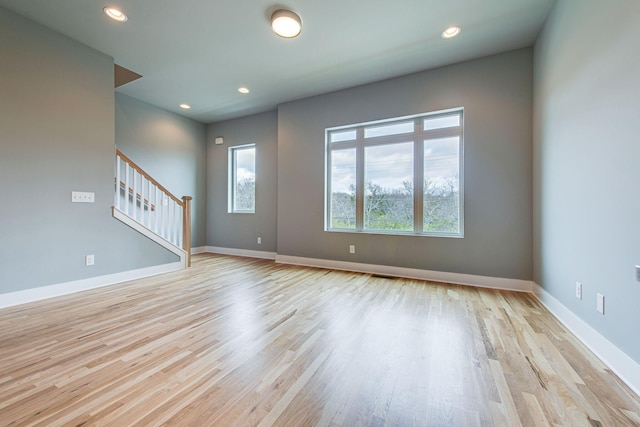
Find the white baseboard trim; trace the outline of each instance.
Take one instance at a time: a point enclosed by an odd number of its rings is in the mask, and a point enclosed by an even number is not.
[[[544,306],[562,323],[606,365],[637,394],[640,395],[640,364],[636,362],[571,311],[554,297],[536,283],[533,283],[533,293]]]
[[[230,248],[217,247],[211,246],[206,246],[206,252],[227,255],[255,258],[274,260],[276,259],[276,252],[271,252],[250,250]]]
[[[8,293],[0,294],[0,308],[4,308],[69,294],[82,291],[120,283],[133,280],[184,269],[183,263],[179,261],[177,262],[117,273],[51,285]]]
[[[532,288],[533,282],[525,280],[489,277],[483,276],[436,271],[390,266],[360,263],[330,260],[300,257],[284,255],[277,255],[275,259],[277,263],[289,264],[348,271],[385,275],[389,276],[456,284],[473,286],[486,288],[524,292],[531,292]]]
[[[191,254],[193,255],[197,254],[206,253],[207,252],[207,248],[206,246],[203,246],[199,247],[192,247],[191,250]]]

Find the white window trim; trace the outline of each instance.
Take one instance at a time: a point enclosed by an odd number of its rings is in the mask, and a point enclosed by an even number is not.
[[[255,199],[254,202],[254,210],[247,210],[235,209],[234,197],[235,195],[235,186],[237,179],[236,175],[235,154],[238,151],[252,148],[257,151],[255,143],[247,144],[228,147],[228,213],[239,214],[255,214]]]

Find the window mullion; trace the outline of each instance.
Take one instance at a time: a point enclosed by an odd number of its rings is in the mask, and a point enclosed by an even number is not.
[[[228,152],[227,167],[228,168],[227,173],[227,181],[228,179],[227,188],[227,212],[230,213],[233,211],[233,198],[232,200],[233,192],[233,170],[234,172],[233,163],[233,150],[229,148]]]
[[[235,148],[233,151],[233,173],[232,177],[233,187],[233,191],[232,195],[233,199],[232,211],[235,212],[237,209],[237,151]]]
[[[424,191],[424,142],[422,138],[417,138],[414,142],[414,233],[423,233]]]
[[[356,156],[356,230],[361,232],[364,228],[364,193],[365,189],[364,152],[364,129],[361,127],[357,129]]]
[[[329,230],[333,226],[331,225],[332,217],[331,219],[332,203],[332,187],[333,185],[331,177],[332,165],[332,152],[329,144],[327,135],[327,141],[325,161],[325,230]]]

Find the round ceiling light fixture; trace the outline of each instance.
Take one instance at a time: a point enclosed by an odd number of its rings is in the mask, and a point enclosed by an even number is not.
[[[191,106],[188,104],[184,103],[179,105],[180,107],[181,108],[186,110],[191,109]]]
[[[123,13],[123,12],[116,8],[107,6],[103,8],[104,13],[109,17],[117,21],[122,22],[126,22],[128,19],[127,15]]]
[[[247,94],[251,91],[248,88],[244,87],[240,87],[239,89],[238,87],[238,92],[242,93],[243,94]]]
[[[298,36],[301,31],[301,19],[299,15],[292,11],[284,9],[279,9],[274,12],[271,17],[271,22],[272,28],[277,35],[284,38],[292,38]]]
[[[461,27],[457,26],[451,26],[447,28],[442,32],[442,38],[448,39],[457,36],[461,31]]]

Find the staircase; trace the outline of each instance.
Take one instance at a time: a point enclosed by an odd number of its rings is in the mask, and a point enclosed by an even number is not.
[[[164,247],[178,256],[185,267],[191,267],[191,236],[190,229],[191,219],[190,206],[192,197],[186,195],[180,199],[176,197],[124,154],[116,148],[115,176],[113,216]]]

